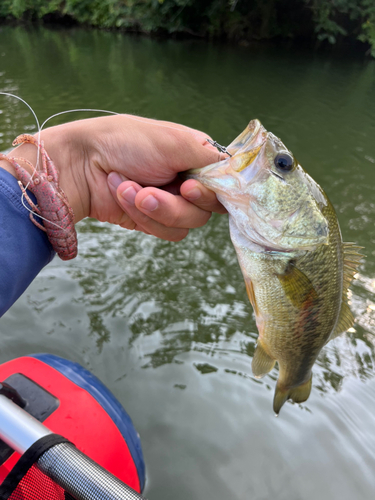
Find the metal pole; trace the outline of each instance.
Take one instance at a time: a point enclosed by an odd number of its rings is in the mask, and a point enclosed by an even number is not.
[[[40,458],[37,463],[38,468],[59,485],[67,492],[77,500],[146,500],[141,495],[128,486],[81,452],[70,443],[61,443],[47,450]]]
[[[0,438],[9,446],[20,454],[22,454],[35,442],[39,439],[47,435],[52,433],[50,430],[6,397],[0,394]]]

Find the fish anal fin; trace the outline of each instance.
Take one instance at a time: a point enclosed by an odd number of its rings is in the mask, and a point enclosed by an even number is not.
[[[335,338],[346,331],[353,326],[354,322],[354,317],[347,303],[342,301],[340,313],[336,326],[328,340],[331,340]]]
[[[312,382],[312,375],[309,380],[297,387],[286,389],[282,388],[278,382],[276,386],[273,404],[273,410],[277,416],[285,402],[289,399],[296,403],[301,403],[305,401],[309,398],[311,392]]]
[[[257,378],[261,378],[271,371],[275,364],[276,360],[269,356],[258,339],[257,345],[255,351],[252,362],[252,369],[253,375]]]
[[[311,302],[317,300],[318,296],[309,278],[292,263],[289,264],[284,274],[278,274],[277,277],[279,280],[286,295],[293,305],[301,309],[306,301]]]

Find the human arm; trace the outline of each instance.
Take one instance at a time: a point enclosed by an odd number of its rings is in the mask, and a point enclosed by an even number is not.
[[[87,216],[143,231],[168,240],[177,241],[185,237],[189,229],[205,224],[213,211],[225,211],[217,201],[215,195],[194,180],[187,181],[181,185],[181,195],[175,191],[178,172],[191,168],[197,168],[222,159],[217,151],[206,143],[206,134],[180,125],[124,115],[73,122],[44,130],[40,135],[46,149],[60,173],[60,186],[64,191],[75,214],[75,223]],[[22,208],[20,213],[14,212],[7,225],[15,240],[27,242],[22,249],[28,259],[20,258],[20,247],[10,252],[2,243],[0,254],[6,253],[11,262],[18,264],[7,277],[11,281],[12,273],[24,276],[25,280],[15,281],[19,289],[12,297],[20,295],[40,270],[54,256],[46,236],[30,222],[26,209]],[[11,152],[12,156],[24,158],[36,165],[37,149],[32,144],[24,144]],[[150,193],[159,201],[159,208],[150,212],[140,206]],[[121,194],[131,186],[137,191],[134,206],[122,200]],[[13,178],[11,199],[20,204],[21,190]],[[189,203],[189,193],[197,188],[202,194],[194,203]],[[3,160],[0,167],[14,176],[15,172],[11,164]],[[128,180],[119,184],[117,174]],[[1,296],[1,303],[9,303]],[[4,285],[4,294],[10,288]]]

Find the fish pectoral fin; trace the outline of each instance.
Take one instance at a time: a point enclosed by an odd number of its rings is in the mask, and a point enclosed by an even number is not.
[[[347,303],[342,301],[340,313],[336,326],[334,330],[330,336],[327,342],[335,338],[346,331],[353,326],[354,322],[354,317]]]
[[[272,370],[276,362],[276,360],[272,358],[268,355],[259,341],[258,340],[252,362],[252,369],[253,375],[257,378],[261,378]]]
[[[277,416],[285,402],[289,399],[296,403],[301,403],[307,400],[310,395],[312,384],[312,375],[309,380],[303,384],[297,387],[290,389],[282,389],[278,383],[276,386],[273,404],[273,410]]]
[[[254,310],[255,315],[258,316],[259,314],[259,310],[257,304],[254,286],[250,278],[246,277],[245,278],[245,284],[248,297],[251,304]]]
[[[294,306],[301,308],[306,301],[315,301],[318,297],[317,293],[312,284],[309,278],[292,263],[289,264],[284,274],[277,274],[277,277],[286,295]]]

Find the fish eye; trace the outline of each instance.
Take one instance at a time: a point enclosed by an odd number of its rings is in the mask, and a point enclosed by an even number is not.
[[[279,153],[274,159],[274,163],[278,170],[283,172],[287,172],[293,169],[294,164],[294,160],[293,157],[286,153]]]

